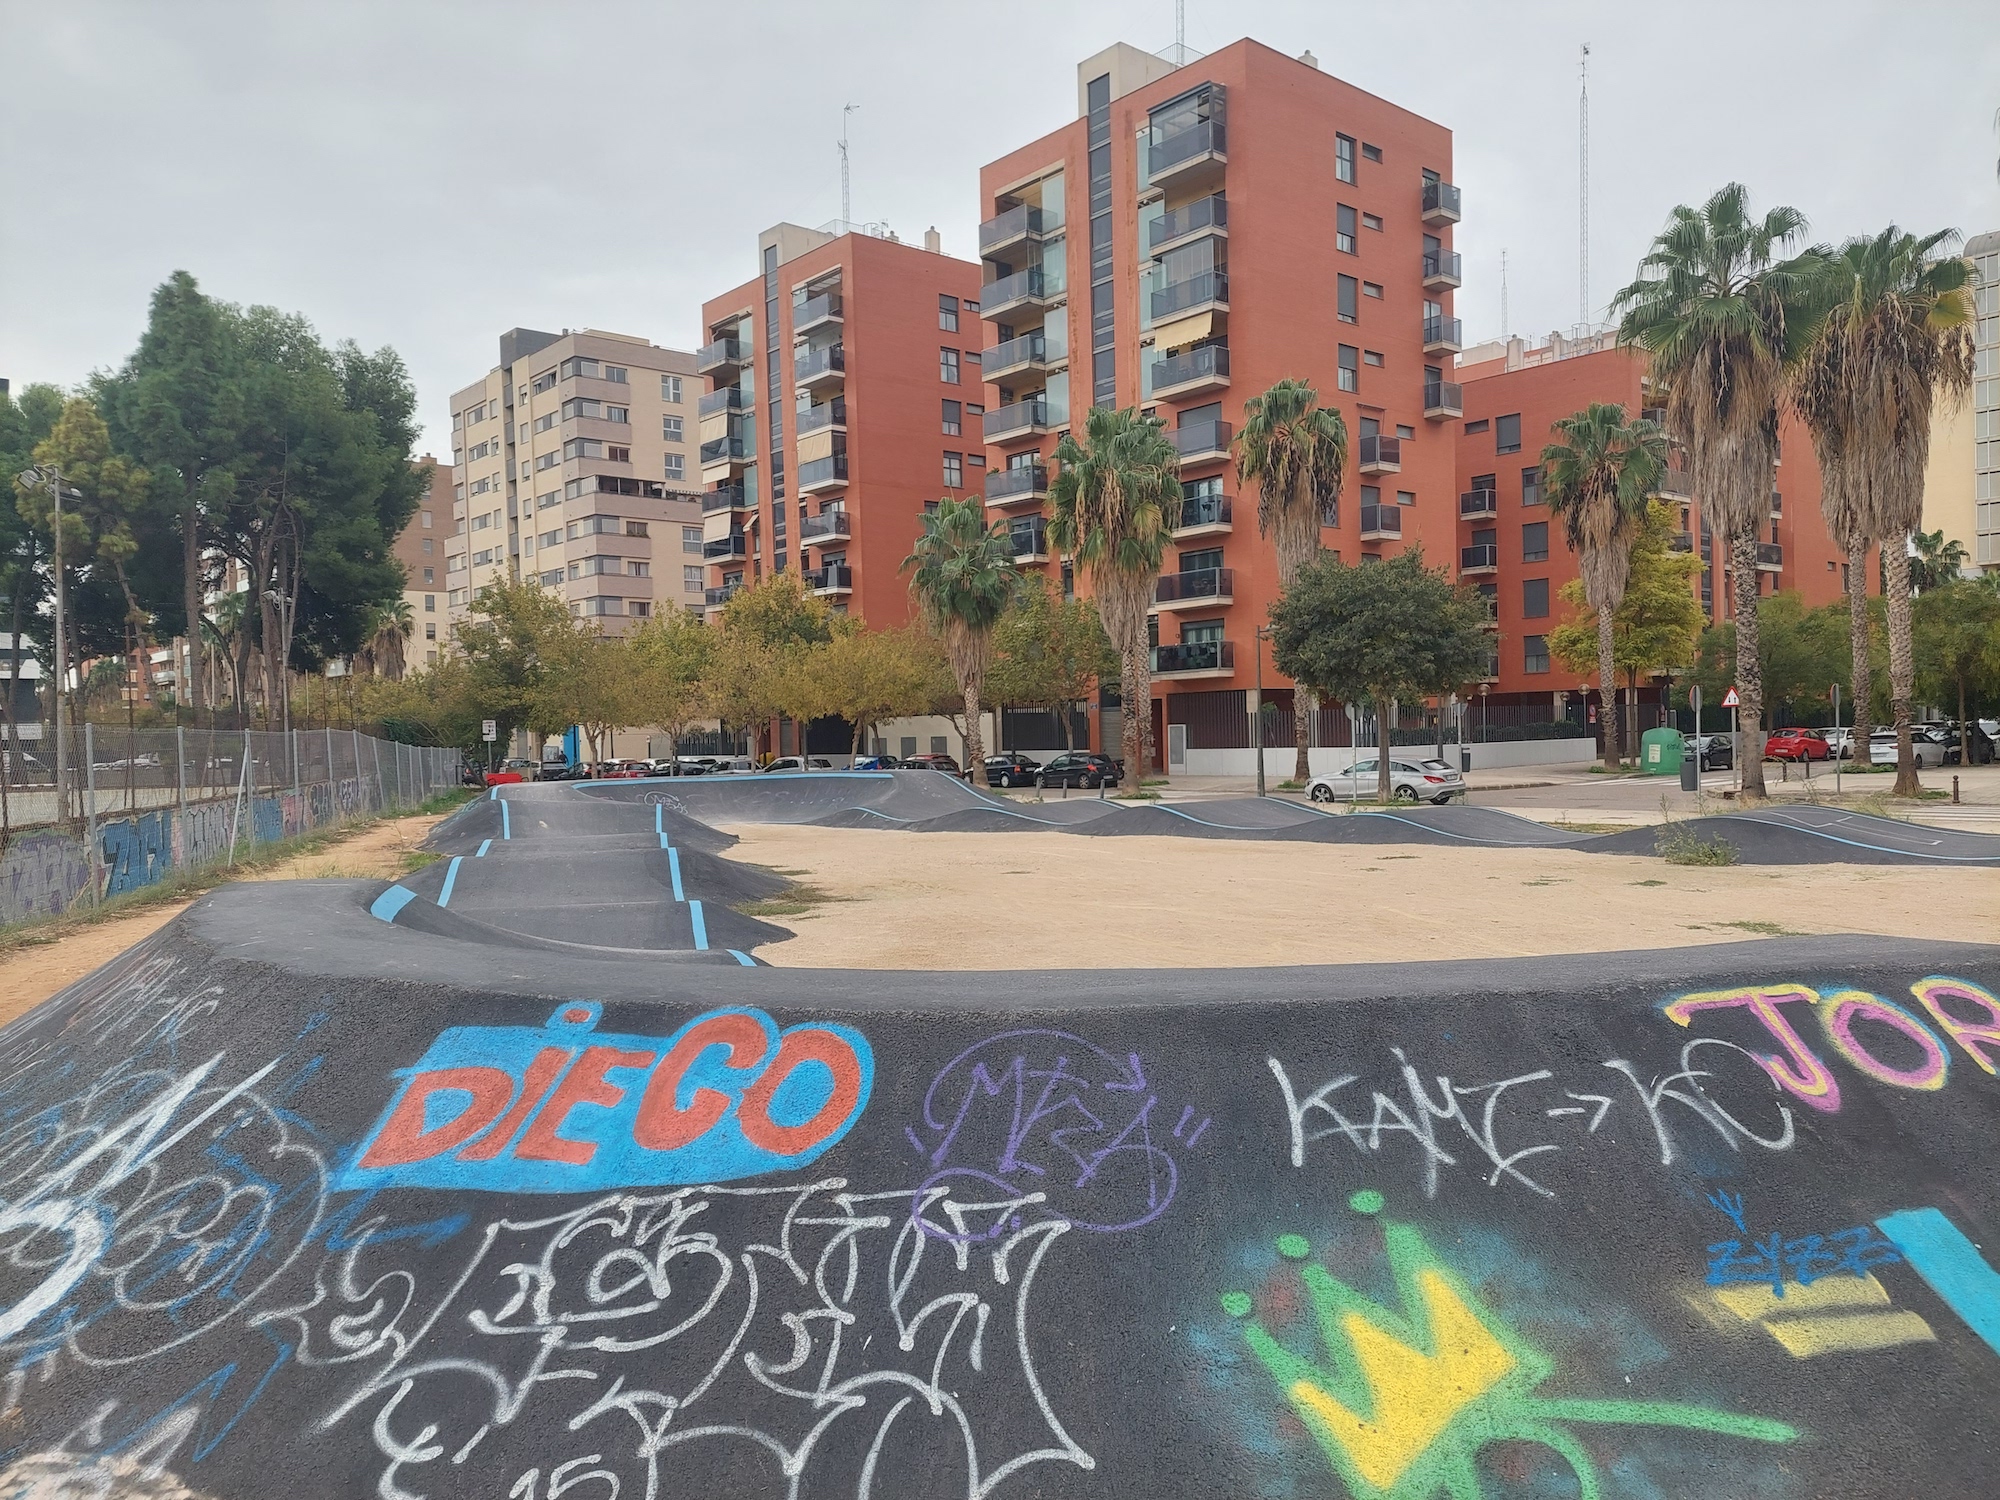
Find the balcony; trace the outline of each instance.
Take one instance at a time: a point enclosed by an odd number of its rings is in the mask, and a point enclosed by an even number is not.
[[[1770,514],[1773,519],[1782,519],[1782,492],[1773,491],[1771,499],[1771,505]]]
[[[802,496],[842,487],[847,483],[848,475],[847,454],[844,451],[800,464],[797,475],[797,491]]]
[[[1423,287],[1428,290],[1452,289],[1462,285],[1462,257],[1456,252],[1443,251],[1435,254],[1424,254],[1421,259]]]
[[[985,489],[985,503],[991,507],[1003,507],[1042,502],[1048,496],[1048,477],[1046,468],[1038,464],[1026,464],[1011,468],[989,471]]]
[[[1157,679],[1187,678],[1231,675],[1233,671],[1233,643],[1226,641],[1195,641],[1151,647],[1151,675]]]
[[[981,378],[984,382],[997,383],[1022,374],[1046,372],[1049,365],[1045,335],[1041,332],[1034,332],[1010,340],[983,351],[981,357]]]
[[[1691,499],[1693,494],[1691,475],[1682,470],[1666,469],[1660,474],[1656,491],[1658,495],[1684,500]]]
[[[800,407],[795,410],[795,434],[800,437],[822,430],[830,429],[835,432],[845,432],[847,417],[844,397],[837,397],[831,402]]]
[[[1463,414],[1462,383],[1438,381],[1425,384],[1423,397],[1424,415],[1429,420],[1444,420],[1460,418]]]
[[[1643,407],[1640,412],[1640,418],[1664,429],[1666,425],[1667,412],[1665,407],[1661,406]]]
[[[847,595],[852,592],[852,566],[844,564],[830,564],[817,570],[803,574],[803,579],[808,589],[816,595],[825,596]]]
[[[1009,252],[1041,240],[1048,229],[1060,228],[1060,220],[1051,225],[1042,209],[1028,204],[1018,204],[981,224],[978,233],[979,253],[982,258],[1007,258]]]
[[[1764,542],[1757,545],[1757,568],[1762,571],[1775,573],[1782,571],[1783,561],[1783,550],[1781,544]]]
[[[1206,120],[1151,142],[1148,151],[1148,176],[1150,186],[1175,196],[1209,181],[1219,179],[1227,162],[1225,127],[1218,121]]]
[[[1363,476],[1400,473],[1400,439],[1393,436],[1374,435],[1360,437],[1358,447],[1358,469]]]
[[[1049,555],[1045,521],[1041,515],[1014,521],[1009,528],[1012,556],[1016,565],[1046,561]]]
[[[1164,213],[1150,225],[1147,253],[1155,257],[1207,233],[1224,238],[1228,233],[1227,200],[1223,194],[1217,193]]]
[[[727,604],[730,598],[742,588],[740,583],[705,589],[704,602],[707,607],[719,607]]]
[[[802,545],[825,545],[851,540],[851,517],[843,510],[835,508],[807,518],[800,523],[799,534]]]
[[[1498,571],[1498,544],[1483,544],[1460,548],[1460,572],[1462,577],[1480,574],[1490,574]]]
[[[746,341],[733,337],[724,337],[701,347],[696,354],[697,374],[722,379],[730,378],[751,361],[751,352]]]
[[[1233,602],[1233,570],[1227,567],[1161,575],[1156,582],[1154,609],[1168,610],[1229,604]]]
[[[1000,408],[983,415],[982,434],[984,441],[990,444],[1004,443],[1047,433],[1049,429],[1048,409],[1045,400],[1031,399]]]
[[[701,493],[701,508],[704,514],[753,508],[755,502],[746,495],[744,486],[738,482],[719,486]]]
[[[1179,519],[1172,531],[1172,536],[1178,540],[1210,535],[1224,535],[1232,531],[1232,505],[1229,497],[1217,495],[1204,495],[1183,500]]]
[[[1462,494],[1459,498],[1459,516],[1462,521],[1480,521],[1497,517],[1498,504],[1496,491],[1489,489],[1476,489]]]
[[[704,394],[698,400],[698,416],[704,418],[718,413],[750,411],[754,409],[754,399],[741,386],[731,384]]]
[[[982,285],[980,301],[980,316],[986,320],[1011,319],[1013,315],[1044,311],[1052,302],[1042,267],[1031,267]]]
[[[1669,541],[1669,550],[1678,553],[1692,553],[1694,549],[1694,538],[1691,532],[1684,531],[1674,534]]]
[[[1458,318],[1434,317],[1423,321],[1423,351],[1427,354],[1456,353],[1462,349],[1462,323]]]
[[[1434,226],[1459,222],[1461,215],[1461,195],[1458,186],[1435,180],[1425,180],[1422,194],[1422,219],[1425,224]]]
[[[746,535],[741,532],[732,532],[727,537],[704,542],[702,554],[706,562],[725,562],[748,557]]]
[[[1360,537],[1362,541],[1400,540],[1402,533],[1400,506],[1378,504],[1360,506]]]
[[[711,482],[719,477],[733,479],[754,456],[750,442],[740,435],[731,434],[702,443],[699,452],[704,480]]]
[[[1151,298],[1151,315],[1155,324],[1189,315],[1203,310],[1226,311],[1229,307],[1227,274],[1222,272],[1207,272],[1155,290]]]
[[[1229,349],[1226,345],[1214,344],[1194,348],[1161,360],[1153,367],[1152,398],[1160,400],[1172,400],[1227,388],[1230,383]]]
[[[823,348],[794,351],[794,377],[797,388],[810,392],[840,386],[844,381],[844,344],[836,343]]]
[[[841,327],[843,319],[843,303],[839,293],[828,293],[805,300],[794,309],[793,334],[803,336],[823,327]]]
[[[1209,419],[1188,424],[1168,431],[1167,436],[1184,467],[1229,458],[1233,432],[1230,422],[1218,419]]]

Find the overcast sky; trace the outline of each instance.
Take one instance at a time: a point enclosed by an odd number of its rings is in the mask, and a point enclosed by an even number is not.
[[[493,0],[0,0],[0,377],[73,383],[126,357],[142,328],[148,294],[174,268],[189,269],[213,296],[307,313],[325,336],[399,349],[416,378],[431,447],[444,453],[448,394],[492,366],[503,329],[599,326],[692,348],[702,300],[755,274],[755,234],[780,219],[813,226],[840,214],[837,143],[843,102],[862,105],[850,128],[854,219],[885,221],[908,240],[935,224],[949,253],[974,253],[979,166],[1073,116],[1075,62],[1119,39],[1155,51],[1173,42],[1173,0],[1030,0],[980,7],[935,0],[595,0],[588,4]],[[1500,257],[1508,251],[1511,331],[1532,336],[1577,322],[1577,44],[1591,44],[1591,296],[1599,315],[1671,208],[1737,178],[1764,204],[1793,203],[1826,240],[1882,227],[1999,229],[2000,0],[1678,0],[1639,4],[1187,0],[1187,44],[1208,52],[1248,34],[1451,128],[1466,214],[1455,235],[1468,277],[1457,303],[1470,342],[1501,333]]]

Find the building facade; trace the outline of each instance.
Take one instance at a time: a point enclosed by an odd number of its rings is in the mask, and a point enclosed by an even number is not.
[[[737,588],[793,566],[832,607],[886,628],[906,622],[912,610],[901,563],[911,550],[926,503],[981,493],[984,481],[977,265],[943,255],[933,230],[922,250],[888,235],[836,224],[817,231],[783,223],[758,236],[758,277],[705,303],[697,368],[710,385],[700,402],[700,452],[708,606],[719,609]]]
[[[407,525],[395,540],[392,551],[405,570],[404,603],[408,606],[414,630],[404,652],[406,668],[411,671],[436,664],[440,650],[448,649],[450,616],[446,603],[447,540],[452,534],[454,467],[425,454],[417,463],[431,466],[430,486]]]
[[[1436,555],[1456,533],[1453,357],[1462,342],[1451,302],[1461,274],[1450,236],[1460,214],[1449,130],[1258,43],[1247,39],[1183,66],[1121,44],[1079,65],[1077,119],[984,167],[981,174],[981,316],[986,322],[988,511],[1009,517],[1023,562],[1041,559],[1052,446],[1092,407],[1138,407],[1162,418],[1181,459],[1185,504],[1154,605],[1154,743],[1170,769],[1176,749],[1245,745],[1257,684],[1258,631],[1279,591],[1274,546],[1258,532],[1255,492],[1238,497],[1231,446],[1247,401],[1283,378],[1303,378],[1344,415],[1351,441],[1342,503],[1325,518],[1324,547],[1350,561],[1391,555],[1420,540]],[[1264,661],[1265,698],[1289,706],[1289,684]],[[1116,721],[1093,714],[1093,739],[1115,743]],[[1055,558],[1066,587],[1088,587]]]
[[[1934,415],[1924,497],[1923,530],[1944,532],[1947,539],[1959,541],[1968,551],[1968,567],[1977,571],[2000,571],[2000,230],[1972,237],[1964,251],[1979,276],[1973,293],[1976,313],[1974,381],[1967,399],[1948,405],[1941,402]]]
[[[451,523],[443,535],[445,622],[463,620],[478,589],[498,580],[536,579],[562,595],[572,612],[616,634],[659,609],[700,606],[703,580],[699,554],[701,517],[692,430],[698,393],[693,356],[626,335],[589,330],[553,334],[518,328],[500,336],[500,364],[452,397]]]

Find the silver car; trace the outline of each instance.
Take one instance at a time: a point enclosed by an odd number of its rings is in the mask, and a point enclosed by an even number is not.
[[[1439,759],[1414,760],[1392,759],[1390,763],[1392,797],[1401,802],[1427,801],[1439,805],[1465,796],[1468,788],[1461,773]],[[1373,799],[1379,787],[1378,761],[1372,757],[1355,762],[1344,771],[1313,778],[1306,787],[1310,801],[1326,804],[1338,800]]]
[[[1912,744],[1913,756],[1919,769],[1939,767],[1945,763],[1946,746],[1920,728],[1912,727]],[[1870,736],[1870,760],[1876,765],[1894,765],[1898,755],[1897,733],[1891,729],[1877,731]]]

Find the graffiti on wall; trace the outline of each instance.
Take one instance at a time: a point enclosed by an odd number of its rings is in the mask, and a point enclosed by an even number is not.
[[[343,1189],[407,1186],[544,1193],[726,1181],[809,1165],[846,1134],[867,1104],[873,1081],[873,1059],[867,1040],[854,1028],[825,1022],[780,1029],[761,1011],[739,1007],[708,1012],[666,1038],[596,1033],[601,1006],[573,1000],[558,1006],[544,1027],[457,1027],[442,1033],[414,1067],[340,1179]]]
[[[12,837],[0,858],[0,926],[63,913],[90,887],[90,875],[86,851],[80,840],[53,830],[40,830]]]
[[[100,831],[103,869],[103,894],[108,898],[153,885],[164,878],[172,866],[171,812],[158,811],[103,825]]]

